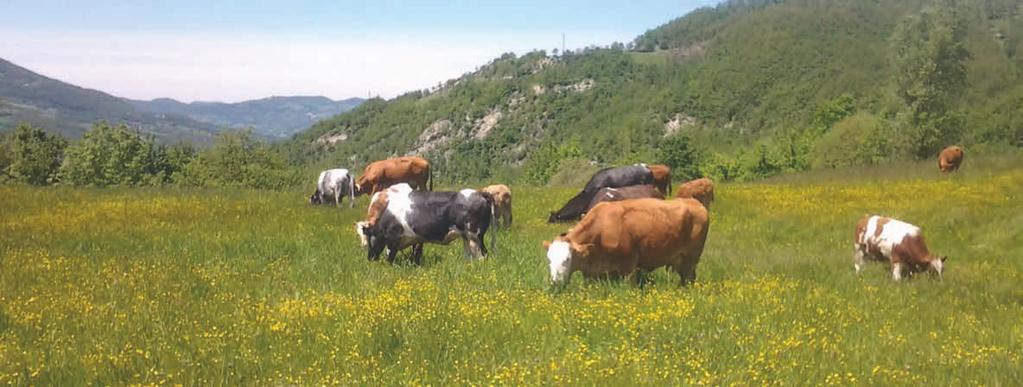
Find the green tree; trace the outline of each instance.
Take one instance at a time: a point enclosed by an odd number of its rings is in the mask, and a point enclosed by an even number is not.
[[[658,160],[672,168],[672,173],[676,180],[683,181],[687,181],[701,176],[700,170],[700,166],[702,162],[702,154],[692,144],[692,139],[688,136],[681,134],[676,134],[665,139],[658,143]]]
[[[165,183],[168,177],[168,163],[164,147],[156,144],[151,136],[144,136],[124,125],[110,125],[104,122],[99,122],[86,132],[82,140],[68,147],[58,173],[58,177],[61,182],[77,185],[94,185],[98,186],[117,185],[153,185]]]
[[[963,125],[963,116],[953,110],[953,101],[966,85],[966,61],[970,56],[963,43],[966,33],[965,21],[953,0],[943,0],[935,3],[918,14],[909,16],[897,25],[891,39],[891,50],[896,93],[909,109],[908,121],[916,130],[909,136],[916,157],[929,157],[946,144],[955,140]]]
[[[26,124],[22,124],[6,136],[1,147],[6,161],[2,167],[2,174],[12,181],[35,185],[44,185],[54,181],[62,160],[67,143],[63,137],[46,133],[42,129]]]
[[[301,174],[293,168],[288,167],[280,154],[273,151],[266,145],[253,138],[251,130],[225,131],[218,134],[213,147],[200,153],[186,165],[178,181],[187,185],[206,187],[239,187],[263,189],[279,189],[295,186],[300,182]]]

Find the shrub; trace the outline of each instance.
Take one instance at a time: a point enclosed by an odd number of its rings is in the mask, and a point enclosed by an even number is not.
[[[262,189],[280,189],[292,187],[300,183],[302,174],[296,169],[287,167],[281,155],[270,150],[267,145],[254,139],[250,130],[236,131],[224,131],[218,134],[213,147],[200,153],[186,165],[177,182],[187,185],[203,187],[238,187]]]
[[[63,137],[46,133],[42,129],[26,124],[21,124],[4,138],[0,147],[3,159],[0,163],[0,172],[8,181],[36,185],[44,185],[54,181],[61,163],[67,143]]]
[[[98,186],[117,185],[151,185],[162,184],[168,180],[169,165],[164,147],[156,144],[152,137],[144,137],[136,131],[131,130],[124,125],[113,126],[103,122],[99,122],[86,132],[82,140],[68,147],[63,161],[58,172],[58,179],[63,183],[78,185],[94,185]]]

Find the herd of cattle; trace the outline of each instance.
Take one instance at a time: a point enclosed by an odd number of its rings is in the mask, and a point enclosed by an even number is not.
[[[549,223],[578,221],[574,227],[543,244],[549,264],[551,282],[564,285],[575,271],[588,278],[631,277],[634,282],[641,281],[645,273],[665,266],[678,274],[684,286],[696,279],[696,268],[705,245],[709,228],[709,208],[714,199],[714,186],[712,180],[701,178],[681,184],[676,188],[674,198],[663,200],[671,194],[671,169],[664,165],[637,164],[603,169],[595,173],[582,190],[548,218]],[[341,204],[347,196],[350,209],[359,195],[372,195],[366,218],[356,223],[355,230],[370,260],[377,261],[386,248],[388,262],[393,263],[399,251],[411,248],[411,261],[421,263],[424,243],[447,244],[462,238],[465,255],[482,259],[489,254],[484,238],[490,227],[510,229],[512,221],[512,194],[506,185],[493,185],[479,189],[465,189],[455,192],[432,192],[432,173],[429,161],[419,157],[399,157],[374,162],[368,165],[357,179],[346,169],[329,169],[319,175],[315,192],[309,199],[311,204]],[[900,280],[904,273],[913,274],[929,271],[941,276],[946,258],[930,254],[918,227],[892,218],[866,215],[857,224],[854,242],[854,267],[859,274],[867,259],[890,262],[893,279]],[[939,153],[938,165],[941,172],[956,171],[964,158],[962,148],[951,146]],[[491,232],[490,247],[495,248],[495,232]]]

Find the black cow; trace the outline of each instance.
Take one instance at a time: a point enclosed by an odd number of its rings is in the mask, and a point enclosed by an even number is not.
[[[413,263],[420,264],[422,255],[422,243],[448,244],[458,237],[462,237],[466,256],[487,257],[488,251],[484,243],[484,237],[492,222],[494,203],[492,196],[484,192],[468,189],[457,192],[440,192],[414,191],[410,189],[389,192],[386,207],[372,225],[367,222],[360,222],[360,231],[366,237],[368,244],[368,260],[376,261],[386,246],[388,250],[387,260],[392,264],[398,251],[413,245]],[[490,243],[494,245],[494,235],[492,234]]]
[[[583,190],[571,199],[559,210],[551,213],[547,223],[577,220],[586,212],[597,191],[603,188],[615,188],[636,185],[651,185],[654,181],[653,173],[643,164],[629,166],[605,168],[595,173],[588,182]]]

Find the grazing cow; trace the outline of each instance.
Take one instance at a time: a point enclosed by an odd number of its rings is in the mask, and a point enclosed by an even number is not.
[[[588,208],[598,190],[609,187],[614,188],[636,185],[654,184],[654,177],[652,171],[644,164],[638,164],[629,166],[606,168],[595,173],[591,178],[582,191],[569,200],[563,207],[556,212],[552,212],[549,218],[548,223],[578,220]]]
[[[666,165],[660,164],[651,164],[646,167],[651,171],[653,179],[653,184],[661,193],[663,197],[671,194],[671,168]]]
[[[364,227],[372,227],[376,222],[380,215],[387,207],[389,195],[394,194],[400,195],[409,193],[413,190],[407,183],[402,183],[391,186],[386,189],[373,194],[371,198],[369,207],[368,207],[366,220],[362,221],[356,223],[355,228],[357,235],[359,236],[362,247],[368,247],[368,240],[366,236],[362,231]]]
[[[647,198],[664,199],[664,195],[652,185],[636,185],[616,188],[603,188],[599,190],[587,208],[588,211],[601,202],[609,201],[607,202],[620,201],[630,199]]]
[[[356,183],[356,195],[371,195],[398,183],[407,183],[414,189],[425,189],[432,190],[432,171],[429,161],[419,157],[396,157],[371,163],[366,167]]]
[[[512,198],[510,190],[506,185],[500,184],[487,186],[480,190],[488,193],[494,198],[495,212],[494,224],[504,228],[509,228],[512,223]]]
[[[586,278],[630,275],[638,283],[643,272],[667,266],[679,274],[683,286],[696,280],[696,268],[705,245],[709,226],[709,216],[706,208],[693,199],[660,200],[648,198],[597,204],[573,229],[550,242],[544,241],[550,268],[551,281],[556,285],[566,285],[574,271],[581,271]]]
[[[919,228],[913,225],[887,217],[864,215],[857,224],[854,248],[854,267],[858,274],[863,268],[866,258],[882,261],[889,261],[892,266],[892,276],[895,281],[901,280],[904,268],[908,270],[911,275],[918,272],[931,271],[941,277],[943,270],[943,264],[947,258],[932,255],[925,244]]]
[[[709,178],[701,178],[689,181],[680,185],[677,189],[676,198],[692,198],[697,200],[709,209],[710,204],[714,201],[714,184]]]
[[[954,145],[947,147],[940,152],[938,156],[938,166],[940,171],[946,173],[958,170],[962,162],[964,155],[963,150],[957,146]]]
[[[355,193],[354,180],[347,169],[330,169],[321,172],[318,178],[317,189],[310,198],[310,204],[322,204],[329,200],[340,207],[344,197],[349,195],[350,201],[350,208],[354,207],[354,197]]]
[[[448,244],[459,236],[463,239],[465,254],[481,258],[487,256],[488,252],[483,240],[493,218],[493,198],[487,193],[469,189],[465,189],[458,192],[438,192],[416,191],[405,187],[401,189],[387,192],[386,206],[374,223],[361,223],[359,232],[367,238],[369,260],[373,261],[378,259],[384,248],[388,249],[387,261],[392,263],[398,251],[410,246],[424,243]],[[413,250],[413,262],[417,264],[421,263],[422,251],[421,245]],[[491,242],[492,246],[494,242],[492,233]]]

